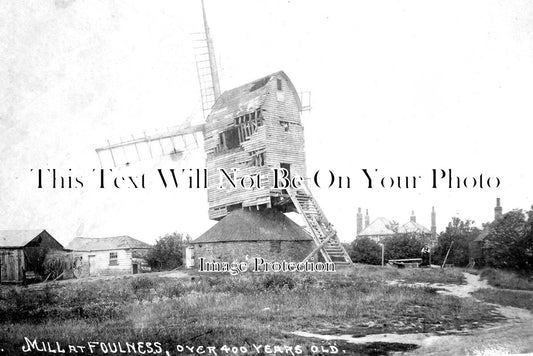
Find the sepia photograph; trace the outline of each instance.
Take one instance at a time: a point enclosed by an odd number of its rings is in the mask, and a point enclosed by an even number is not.
[[[186,356],[191,355],[356,355],[463,355],[468,356],[533,355],[533,79],[533,2],[526,0],[508,2],[492,0],[445,1],[403,0],[370,1],[238,0],[0,0],[0,356],[69,354]]]

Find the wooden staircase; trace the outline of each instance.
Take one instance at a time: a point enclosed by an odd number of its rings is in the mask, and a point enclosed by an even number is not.
[[[328,220],[310,191],[304,183],[299,189],[287,188],[286,190],[298,212],[303,216],[306,223],[305,231],[313,237],[316,247],[313,251],[303,262],[319,251],[326,262],[333,262],[336,266],[351,266],[354,264],[336,235],[337,234],[333,226]]]

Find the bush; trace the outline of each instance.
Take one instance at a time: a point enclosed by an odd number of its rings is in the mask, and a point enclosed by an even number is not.
[[[433,253],[433,262],[439,264],[439,265],[443,263],[449,250],[450,251],[446,263],[456,266],[466,267],[470,261],[470,245],[479,234],[480,230],[473,226],[473,221],[468,219],[464,221],[457,217],[453,217],[451,223],[450,221],[444,232],[439,235],[437,247]],[[476,261],[478,264],[480,261]]]
[[[134,293],[138,300],[149,299],[151,294],[151,289],[155,287],[155,283],[154,280],[147,277],[140,277],[138,278],[134,278],[131,282],[131,287]]]
[[[154,280],[147,277],[140,277],[138,278],[134,278],[131,282],[131,287],[134,292],[144,289],[149,289],[153,288],[155,284]]]
[[[157,240],[155,246],[150,251],[146,257],[146,259],[151,268],[159,270],[169,270],[177,268],[183,264],[183,254],[187,241],[190,240],[190,236],[174,232],[174,233],[165,235]]]
[[[289,275],[285,274],[270,274],[265,277],[262,283],[264,289],[268,290],[271,289],[280,289],[286,287],[289,289],[293,289],[296,285],[296,283],[293,277]]]
[[[156,290],[160,298],[161,297],[172,298],[182,296],[185,292],[185,287],[180,283],[166,283],[168,284],[163,284],[159,286]]]
[[[396,259],[419,258],[421,255],[421,251],[424,246],[424,243],[420,236],[418,236],[415,234],[396,234],[391,236],[384,239],[383,242],[385,246],[385,257],[387,260],[392,259]]]
[[[348,249],[348,253],[350,256],[353,262],[358,263],[377,265],[381,265],[381,257],[382,249],[380,245],[371,239],[366,237],[359,237],[353,241]]]
[[[527,271],[533,271],[533,211],[528,212],[528,217],[526,221],[526,216],[522,210],[513,210],[503,215],[502,219],[498,219],[491,223],[489,233],[484,241],[483,250],[486,264],[491,267]]]

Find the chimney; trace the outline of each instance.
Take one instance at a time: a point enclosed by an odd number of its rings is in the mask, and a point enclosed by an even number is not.
[[[500,198],[497,198],[496,201],[496,206],[494,209],[494,219],[497,220],[501,219],[503,214],[502,213],[502,208],[500,204]]]
[[[365,228],[368,227],[369,223],[369,218],[368,209],[366,209],[365,224]]]
[[[436,230],[436,215],[434,207],[432,207],[431,218],[431,237],[433,241],[435,241],[437,233]]]
[[[416,223],[416,217],[414,213],[414,211],[412,211],[410,219],[410,221]]]
[[[362,231],[363,227],[363,217],[360,206],[358,209],[357,216],[357,236]]]

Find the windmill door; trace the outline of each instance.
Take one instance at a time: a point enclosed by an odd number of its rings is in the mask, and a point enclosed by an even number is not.
[[[280,163],[280,168],[287,170],[289,181],[291,177],[291,165],[287,163]]]

